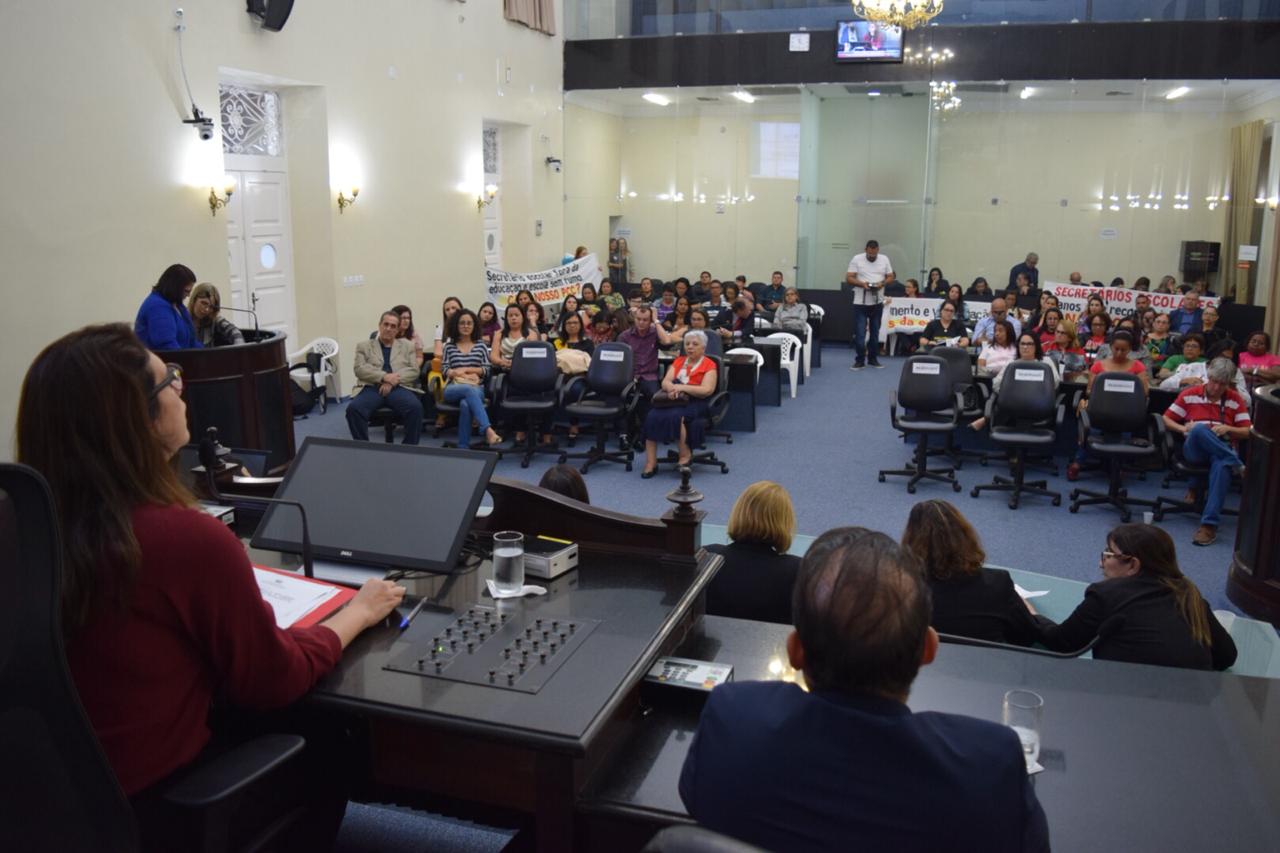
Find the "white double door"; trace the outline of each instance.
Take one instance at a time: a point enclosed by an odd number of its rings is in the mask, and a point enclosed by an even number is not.
[[[296,337],[296,309],[287,176],[285,172],[228,170],[227,175],[235,181],[235,188],[227,207],[227,234],[231,292],[223,298],[224,305],[256,312],[259,329],[285,332],[289,337],[287,348],[292,350],[301,346]],[[247,314],[232,312],[227,316],[241,328],[252,329],[255,321]]]

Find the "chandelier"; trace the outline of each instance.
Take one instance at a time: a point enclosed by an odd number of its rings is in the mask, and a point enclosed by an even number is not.
[[[959,109],[961,105],[961,98],[955,94],[957,86],[955,81],[930,81],[930,100],[935,111],[949,112]]]
[[[852,0],[853,13],[866,20],[886,26],[896,26],[905,29],[911,29],[928,23],[942,11],[945,0]]]

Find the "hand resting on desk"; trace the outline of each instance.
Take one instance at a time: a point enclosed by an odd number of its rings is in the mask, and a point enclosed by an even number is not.
[[[406,591],[404,587],[389,581],[378,579],[368,579],[347,606],[322,623],[338,636],[344,649],[364,630],[384,620],[402,601]]]

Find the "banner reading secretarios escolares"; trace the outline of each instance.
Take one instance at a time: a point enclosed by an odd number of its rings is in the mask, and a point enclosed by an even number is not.
[[[567,295],[580,295],[582,286],[589,283],[598,288],[603,277],[595,255],[590,254],[569,263],[539,272],[525,273],[515,273],[486,268],[486,294],[488,299],[501,307],[515,300],[517,293],[522,290],[529,290],[536,301],[545,305],[559,305]]]

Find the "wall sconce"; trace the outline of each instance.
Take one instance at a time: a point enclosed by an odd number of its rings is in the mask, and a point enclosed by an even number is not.
[[[483,194],[477,197],[477,209],[481,210],[486,206],[491,204],[495,200],[499,187],[495,184],[488,184],[484,187]]]
[[[210,187],[210,192],[208,198],[208,202],[211,212],[211,216],[215,216],[218,209],[227,206],[236,186],[235,180],[230,178],[224,178],[224,195],[219,197],[214,187]]]
[[[350,196],[349,198],[344,195],[344,191],[340,190],[337,198],[337,202],[340,214],[344,212],[345,208],[354,204],[359,193],[359,187],[352,187],[350,191]]]

